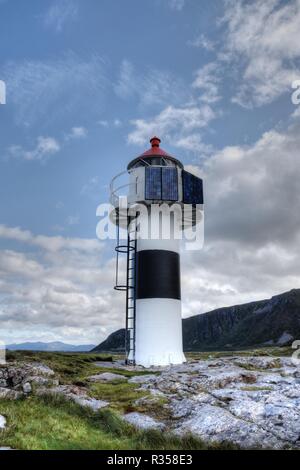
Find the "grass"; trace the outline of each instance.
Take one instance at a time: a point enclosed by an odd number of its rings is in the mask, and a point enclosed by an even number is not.
[[[234,356],[247,357],[263,356],[274,357],[286,357],[291,356],[294,351],[289,345],[284,347],[269,347],[253,349],[218,351],[189,352],[184,353],[188,359],[194,360],[198,360],[215,359],[225,357],[236,357]]]
[[[264,386],[266,387],[260,386],[262,387],[256,386],[244,386],[246,387],[241,387],[241,390],[244,391],[272,391],[273,389],[272,387]]]
[[[93,397],[98,399],[109,400],[111,408],[118,411],[123,412],[133,411],[135,409],[134,402],[140,398],[144,397],[150,393],[146,391],[141,391],[137,390],[138,385],[122,381],[114,381],[107,383],[94,383],[89,386],[89,394]]]
[[[100,367],[95,364],[97,362],[112,362],[113,358],[111,355],[106,355],[94,353],[71,353],[49,352],[17,351],[7,351],[7,361],[30,362],[41,362],[54,370],[60,382],[64,384],[85,385],[87,377],[104,372],[112,372],[121,374],[128,377],[149,373],[146,371],[138,372],[134,371],[118,370],[114,368],[104,367]]]
[[[157,431],[138,431],[123,421],[114,411],[107,409],[94,413],[73,403],[53,397],[32,397],[28,399],[14,401],[0,400],[0,413],[6,416],[8,426],[7,430],[0,432],[0,446],[9,446],[15,449],[28,450],[73,450],[77,449],[94,450],[132,450],[136,449],[157,450],[230,449],[235,448],[227,443],[222,444],[208,445],[202,441],[191,436],[181,438]]]

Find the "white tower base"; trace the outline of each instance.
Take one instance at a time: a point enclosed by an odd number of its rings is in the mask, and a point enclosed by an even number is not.
[[[182,330],[181,307],[181,301],[174,299],[157,299],[141,299],[137,300],[136,335],[136,348],[135,355],[136,363],[145,367],[156,366],[164,366],[172,364],[180,364],[186,361],[182,347]]]

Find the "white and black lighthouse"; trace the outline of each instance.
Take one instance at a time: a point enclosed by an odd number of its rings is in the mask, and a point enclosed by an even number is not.
[[[128,182],[116,187],[116,183],[122,174],[114,178],[111,185],[111,201],[113,205],[112,217],[118,228],[118,235],[120,227],[127,230],[128,239],[123,242],[118,239],[117,248],[117,269],[115,290],[126,290],[126,354],[127,362],[144,366],[178,364],[186,360],[183,352],[180,271],[180,235],[187,225],[195,225],[197,207],[203,209],[203,197],[202,180],[184,170],[182,163],[161,148],[159,138],[154,137],[150,140],[151,148],[131,161],[127,167]],[[120,283],[118,270],[120,253],[126,253],[127,257],[126,281]],[[122,207],[121,193],[127,188],[126,208]]]

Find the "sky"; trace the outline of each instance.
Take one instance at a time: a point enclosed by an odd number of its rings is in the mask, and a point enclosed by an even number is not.
[[[149,147],[149,138],[156,134],[162,139],[161,146],[181,161],[190,170],[203,177],[205,196],[205,244],[200,252],[182,252],[182,284],[183,316],[187,317],[217,308],[266,298],[300,286],[299,160],[300,138],[300,106],[292,102],[293,82],[300,79],[300,0],[204,1],[192,0],[37,0],[0,0],[0,79],[6,83],[6,104],[0,106],[0,340],[7,343],[29,341],[63,341],[77,344],[98,343],[113,331],[124,326],[124,295],[113,290],[115,261],[112,243],[96,239],[96,208],[101,203],[108,202],[109,184],[114,175],[124,170],[128,162]]]

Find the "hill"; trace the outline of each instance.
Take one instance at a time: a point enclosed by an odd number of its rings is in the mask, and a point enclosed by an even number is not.
[[[288,292],[274,296],[270,299],[217,309],[210,312],[183,319],[183,343],[185,351],[235,350],[263,346],[269,346],[290,344],[295,339],[300,339],[300,289],[294,289]],[[125,330],[121,329],[111,334],[104,342],[102,342],[92,350],[97,352],[112,351],[124,351]]]

